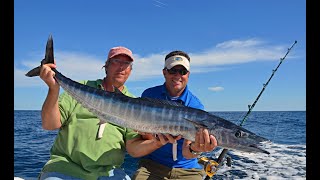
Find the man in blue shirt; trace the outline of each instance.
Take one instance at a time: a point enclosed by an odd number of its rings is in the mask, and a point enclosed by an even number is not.
[[[173,137],[168,134],[159,134],[155,135],[151,134],[143,134],[143,138],[161,142],[162,146],[142,158],[139,163],[139,167],[132,179],[137,179],[141,180],[148,179],[183,179],[202,180],[205,173],[202,166],[198,164],[198,160],[197,157],[203,152],[208,152],[213,150],[217,146],[217,142],[214,136],[210,135],[206,129],[201,129],[196,135],[196,141],[192,142],[179,136],[177,137]],[[142,93],[141,97],[147,97],[151,98],[175,101],[189,107],[204,110],[204,106],[197,97],[192,94],[187,85],[190,72],[190,58],[187,53],[180,51],[171,51],[165,58],[165,63],[164,68],[162,71],[165,78],[165,84],[149,88]]]

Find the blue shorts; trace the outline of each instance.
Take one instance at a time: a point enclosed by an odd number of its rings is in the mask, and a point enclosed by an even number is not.
[[[64,179],[73,180],[80,180],[82,179],[78,178],[60,173],[58,172],[41,172],[41,176],[40,176],[39,180],[66,180]],[[113,169],[109,171],[109,176],[101,176],[96,180],[131,180],[131,178],[121,169]]]

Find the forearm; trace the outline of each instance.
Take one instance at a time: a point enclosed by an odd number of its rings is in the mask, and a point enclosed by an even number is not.
[[[155,143],[153,139],[150,139],[144,140],[140,138],[137,138],[127,141],[126,146],[127,152],[133,157],[141,157],[147,155],[151,153],[162,146],[157,143]]]
[[[42,109],[41,115],[42,117],[42,125],[43,129],[50,130],[54,130],[61,127],[60,114],[58,105],[59,89],[60,88],[54,89],[49,88],[47,96],[43,104]]]

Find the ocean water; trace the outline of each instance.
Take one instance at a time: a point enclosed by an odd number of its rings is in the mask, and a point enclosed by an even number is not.
[[[272,154],[262,154],[246,153],[235,151],[228,151],[227,156],[231,157],[232,164],[229,168],[224,162],[212,179],[265,179],[269,180],[278,179],[306,179],[306,111],[252,111],[243,126],[245,128],[259,135],[271,140],[271,142],[265,145],[265,149]],[[16,110],[14,112],[14,177],[18,177],[27,180],[36,179],[43,166],[49,158],[49,151],[56,135],[58,131],[51,131],[43,130],[41,126],[41,118],[40,111]],[[246,112],[236,112],[212,112],[211,113],[224,118],[239,125]],[[127,155],[123,166],[126,172],[131,175],[135,172],[138,159],[133,158]],[[217,148],[212,152],[204,154],[215,159],[218,157],[222,149]]]

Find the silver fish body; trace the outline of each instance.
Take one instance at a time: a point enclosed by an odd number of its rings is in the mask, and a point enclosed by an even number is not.
[[[62,88],[75,99],[91,112],[97,116],[100,120],[136,130],[141,132],[156,133],[168,133],[174,135],[182,135],[183,138],[194,141],[196,132],[201,128],[207,128],[210,134],[214,135],[220,147],[230,149],[248,152],[256,152],[269,153],[258,146],[260,143],[268,140],[253,133],[231,122],[202,110],[192,108],[170,101],[148,98],[133,98],[123,95],[119,90],[115,92],[109,92],[81,84],[66,77],[55,69],[52,70],[55,72],[55,78]],[[53,41],[50,35],[47,45],[45,58],[40,64],[53,63]],[[40,66],[29,71],[26,75],[31,77],[39,75]]]

